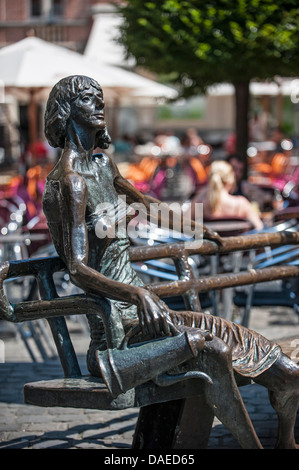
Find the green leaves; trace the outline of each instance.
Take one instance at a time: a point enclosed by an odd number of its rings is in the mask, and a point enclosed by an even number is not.
[[[205,43],[199,43],[198,46],[195,51],[194,50],[196,56],[201,59],[206,59],[208,55],[211,50],[211,46],[209,44]]]
[[[230,21],[229,23],[230,29],[235,40],[241,42],[245,39],[243,35],[243,29],[238,23],[234,21]]]
[[[138,18],[137,20],[138,24],[142,27],[146,27],[149,23],[147,19],[145,18]]]
[[[274,4],[273,0],[218,0],[152,0],[144,2],[140,0],[127,0],[126,4],[120,7],[124,20],[121,39],[128,52],[138,60],[142,57],[143,65],[158,73],[178,78],[181,86],[186,89],[182,77],[188,75],[192,83],[191,89],[197,90],[210,84],[226,80],[233,82],[237,80],[249,80],[253,78],[270,78],[277,75],[299,74],[299,13],[298,0],[277,0]]]

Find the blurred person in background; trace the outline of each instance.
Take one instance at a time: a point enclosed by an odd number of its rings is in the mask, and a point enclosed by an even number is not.
[[[186,159],[193,170],[196,176],[197,180],[196,189],[207,182],[207,168],[210,163],[210,157],[212,152],[212,148],[204,142],[202,138],[198,134],[195,128],[189,128],[186,132],[181,138],[181,143],[182,151]]]
[[[268,117],[267,113],[263,112],[259,114],[258,112],[254,112],[254,113],[252,117],[249,121],[249,137],[250,141],[256,142],[260,142],[264,140],[266,140],[267,132],[267,127]]]
[[[273,129],[270,137],[270,141],[271,141],[274,143],[275,147],[275,153],[279,153],[283,151],[281,144],[285,137],[284,136],[284,132],[282,128],[278,127],[277,127]]]
[[[260,230],[263,228],[263,224],[257,212],[252,206],[248,199],[241,195],[234,195],[232,194],[236,187],[236,180],[234,171],[231,165],[227,161],[214,161],[211,165],[208,177],[208,185],[196,195],[192,201],[192,208],[194,208],[196,203],[203,203],[203,215],[204,219],[217,218],[238,218],[250,221],[255,229]]]
[[[232,154],[227,157],[227,161],[232,167],[234,171],[236,181],[235,188],[232,193],[234,195],[243,196],[251,202],[257,203],[259,210],[263,210],[264,204],[266,199],[263,191],[257,186],[249,182],[245,177],[245,160],[238,154]]]

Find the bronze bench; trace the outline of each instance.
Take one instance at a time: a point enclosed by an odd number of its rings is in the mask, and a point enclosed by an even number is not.
[[[116,410],[140,406],[140,410],[132,446],[137,449],[206,448],[214,417],[212,410],[205,405],[202,380],[188,380],[165,387],[161,387],[150,381],[113,398],[102,379],[82,375],[70,337],[64,316],[77,314],[96,313],[99,306],[94,298],[83,295],[58,298],[53,278],[55,272],[67,269],[59,257],[52,257],[11,262],[3,264],[0,268],[0,307],[2,311],[10,312],[10,321],[29,321],[33,313],[41,310],[45,313],[51,329],[65,377],[59,379],[29,383],[24,386],[24,403],[46,407],[54,406],[108,410]],[[205,240],[200,246],[195,242],[157,245],[152,247],[132,247],[130,253],[132,262],[171,257],[174,261],[180,280],[150,285],[151,289],[163,298],[182,294],[187,310],[200,310],[198,293],[223,288],[272,280],[299,276],[299,266],[279,266],[248,272],[218,274],[195,280],[188,260],[188,256],[199,253],[207,255],[248,250],[268,246],[278,246],[282,244],[299,244],[299,232],[282,232],[284,233],[261,234],[226,238],[222,247]],[[41,300],[22,302],[15,305],[10,304],[4,293],[3,284],[5,280],[29,275],[35,277],[38,283]],[[239,386],[250,383],[250,381],[236,374],[236,379]]]

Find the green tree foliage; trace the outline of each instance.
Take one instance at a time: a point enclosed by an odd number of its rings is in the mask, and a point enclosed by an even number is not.
[[[267,79],[277,76],[295,76],[299,74],[299,9],[298,0],[234,0],[127,0],[126,4],[120,7],[124,20],[120,40],[125,46],[129,56],[133,56],[139,64],[157,73],[167,76],[169,80],[179,86],[182,95],[189,96],[199,92],[205,92],[207,86],[221,82],[232,82],[238,90],[237,96],[245,98],[242,107],[246,106],[249,83],[251,79]],[[237,118],[246,124],[246,111],[243,117],[239,115],[237,101]]]

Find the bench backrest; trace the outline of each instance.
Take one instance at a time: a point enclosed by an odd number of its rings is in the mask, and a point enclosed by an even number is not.
[[[299,276],[299,267],[295,265],[285,266],[278,266],[247,272],[233,273],[206,277],[201,279],[195,279],[188,257],[196,254],[211,255],[244,251],[269,246],[274,247],[286,244],[299,244],[299,232],[283,232],[268,234],[264,233],[260,234],[226,238],[222,246],[210,241],[166,244],[150,246],[132,247],[130,252],[131,262],[165,258],[171,258],[174,262],[179,280],[174,282],[162,282],[151,286],[151,290],[161,297],[169,297],[175,295],[183,295],[186,309],[196,311],[200,310],[200,305],[198,293],[222,288]],[[5,296],[3,285],[4,280],[25,276],[34,276],[39,288],[41,300],[22,302],[13,306],[14,310],[23,321],[30,320],[33,311],[43,310],[46,314],[54,339],[65,376],[72,377],[82,375],[63,314],[82,313],[95,313],[97,306],[94,300],[84,295],[71,296],[64,298],[59,298],[56,291],[53,274],[58,271],[66,270],[66,266],[59,257],[43,258],[8,262],[8,269],[0,269],[0,309],[4,310],[11,306]]]

